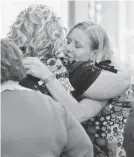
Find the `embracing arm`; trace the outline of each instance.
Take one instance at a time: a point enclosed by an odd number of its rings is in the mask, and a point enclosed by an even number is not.
[[[55,78],[51,79],[53,80],[47,82],[46,84],[47,88],[51,94],[54,99],[58,102],[62,104],[69,112],[71,112],[74,117],[80,122],[87,120],[93,116],[95,116],[95,113],[98,113],[103,105],[107,102],[103,101],[98,101],[89,99],[83,100],[79,103],[66,91],[59,81]],[[41,80],[45,82],[46,78],[49,78],[52,74],[48,68],[44,65],[37,59],[36,58],[28,57],[24,62],[26,70],[26,73],[34,76],[41,79]],[[45,75],[45,79],[44,77]]]
[[[130,79],[129,78],[126,74],[127,73],[122,72],[118,72],[118,74],[116,74],[106,71],[102,71],[102,73],[100,75],[96,80],[87,90],[84,94],[85,97],[88,97],[92,99],[101,100],[109,99],[113,98],[117,96],[119,96],[125,92],[128,88],[130,83]]]
[[[53,98],[58,102],[59,102],[70,112],[71,112],[74,117],[80,122],[82,122],[88,120],[88,119],[93,117],[97,115],[105,104],[106,104],[106,100],[102,101],[99,101],[86,98],[82,100],[78,103],[70,94],[71,93],[66,92],[64,88],[62,87],[60,83],[57,79],[54,79],[50,81],[52,82],[47,83],[46,85]]]
[[[112,60],[112,62],[115,67],[118,71],[118,73],[113,73],[108,71],[102,70],[101,73],[94,83],[88,88],[84,94],[84,96],[92,99],[101,100],[109,99],[113,98],[117,96],[119,96],[125,92],[128,88],[130,84],[130,76],[127,68],[122,64],[120,60],[113,57]]]

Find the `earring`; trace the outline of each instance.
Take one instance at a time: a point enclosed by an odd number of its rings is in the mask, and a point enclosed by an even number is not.
[[[95,53],[92,53],[92,55],[91,60],[94,65],[96,61],[96,57]]]

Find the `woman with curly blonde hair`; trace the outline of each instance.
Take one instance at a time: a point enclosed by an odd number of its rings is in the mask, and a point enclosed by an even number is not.
[[[16,21],[12,26],[10,31],[8,35],[8,37],[15,41],[16,44],[24,50],[25,50],[24,55],[25,56],[32,56],[41,57],[41,58],[47,55],[59,53],[63,48],[65,36],[65,30],[60,24],[59,19],[56,15],[52,9],[45,5],[34,5],[36,6],[31,6],[20,13],[17,18]]]
[[[65,38],[66,30],[65,28],[61,26],[59,18],[56,14],[49,6],[43,5],[33,5],[23,11],[18,15],[16,20],[14,24],[13,24],[9,33],[8,34],[8,38],[12,39],[21,49],[23,52],[23,58],[30,57],[30,56],[39,58],[44,64],[48,66],[51,71],[56,73],[64,72],[58,78],[60,79],[62,84],[66,89],[70,88],[69,91],[70,91],[72,87],[71,86],[68,79],[65,75],[64,73],[66,70],[62,63],[60,58],[65,50]],[[39,90],[43,93],[47,94],[51,95],[50,94],[43,83],[39,85],[38,81],[40,81],[34,77],[30,76],[28,76],[23,80],[19,83],[23,86],[37,90]]]

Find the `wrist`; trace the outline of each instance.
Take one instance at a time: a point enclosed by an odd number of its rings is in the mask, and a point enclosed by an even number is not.
[[[53,73],[50,71],[46,72],[45,73],[45,74],[40,76],[40,78],[42,81],[46,79],[52,75]],[[42,74],[43,74],[43,73],[42,72]]]
[[[44,76],[46,77],[42,77],[42,81],[46,84],[50,82],[54,79],[56,78],[56,74],[52,73],[47,76],[49,77]]]

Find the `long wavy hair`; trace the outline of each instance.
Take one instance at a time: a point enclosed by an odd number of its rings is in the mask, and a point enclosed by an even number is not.
[[[24,57],[29,56],[37,57],[42,58],[47,56],[48,55],[56,55],[65,50],[65,45],[64,47],[65,42],[65,38],[66,32],[65,28],[62,27],[56,14],[51,8],[45,5],[33,5],[35,6],[31,6],[23,11],[18,15],[16,20],[14,24],[13,24],[9,33],[8,34],[8,38],[12,39],[23,51],[23,53]]]
[[[84,22],[79,23],[72,27],[68,33],[67,36],[72,32],[75,28],[80,29],[85,32],[86,35],[88,35],[89,40],[91,44],[90,47],[93,49],[91,50],[96,50],[96,53],[94,57],[94,62],[99,61],[99,62],[104,60],[108,60],[110,59],[112,54],[113,54],[113,50],[112,50],[108,36],[105,30],[99,25],[93,22],[88,21],[84,21]]]

